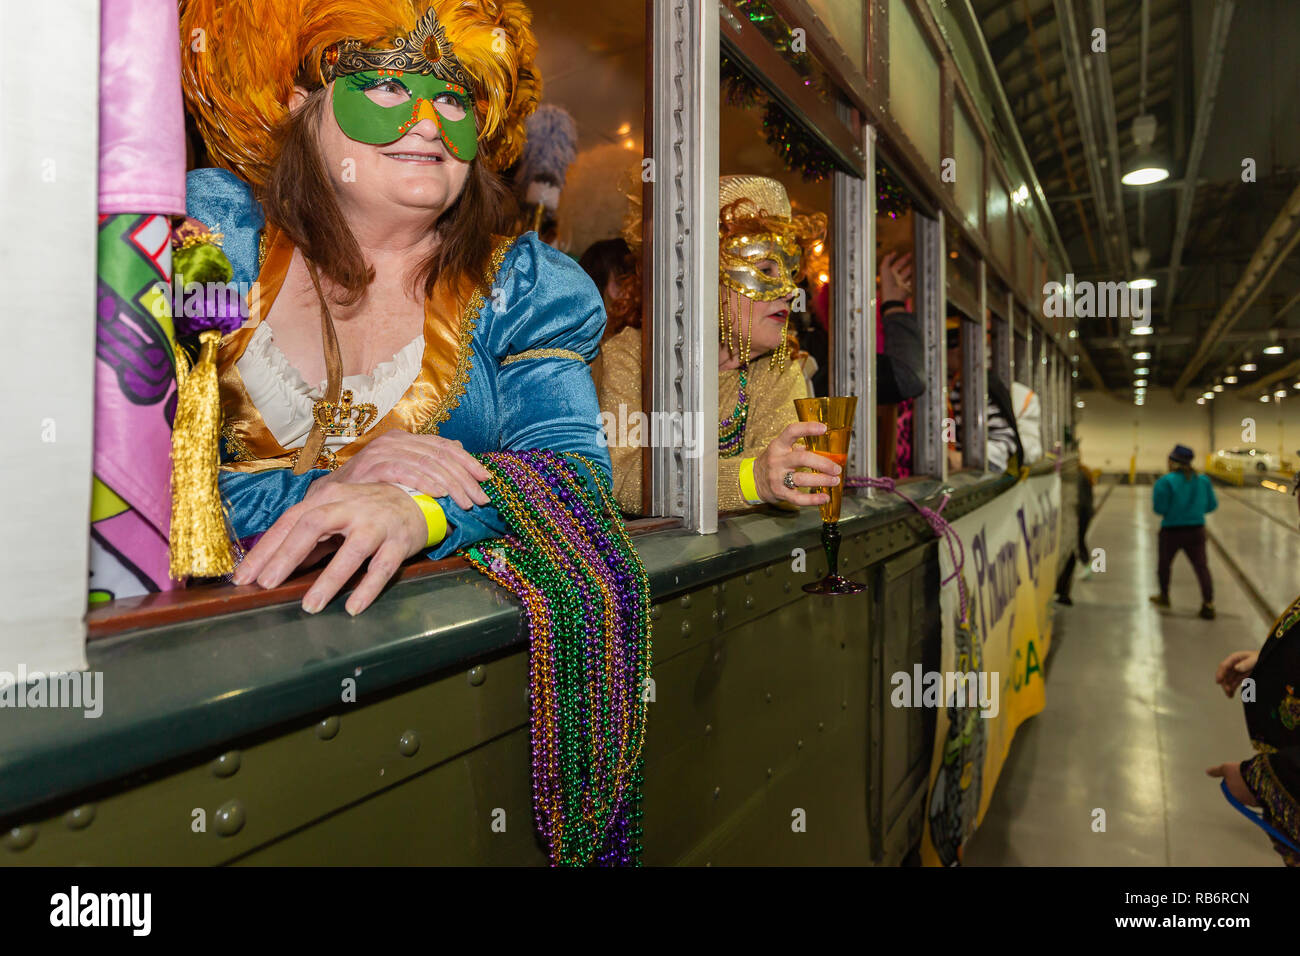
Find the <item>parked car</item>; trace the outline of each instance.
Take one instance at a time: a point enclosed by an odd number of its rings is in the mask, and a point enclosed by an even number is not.
[[[1259,472],[1278,471],[1278,466],[1277,456],[1255,446],[1243,446],[1233,449],[1222,449],[1215,452],[1214,456],[1216,463],[1229,469],[1234,468],[1248,470],[1252,469]]]

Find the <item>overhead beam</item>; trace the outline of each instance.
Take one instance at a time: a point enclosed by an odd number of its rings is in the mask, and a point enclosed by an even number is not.
[[[1294,379],[1300,372],[1300,358],[1242,388],[1235,392],[1236,397],[1242,400],[1257,401],[1262,394],[1271,391],[1271,386],[1286,379]]]
[[[1074,345],[1080,360],[1078,364],[1082,367],[1086,375],[1095,385],[1098,390],[1109,395],[1113,393],[1096,367],[1089,352],[1080,340],[1076,339]]]
[[[1114,94],[1109,57],[1084,59],[1085,73],[1095,70],[1099,119],[1105,131],[1105,148],[1109,155],[1111,187],[1114,191],[1116,225],[1118,233],[1121,276],[1127,277],[1132,269],[1123,192],[1120,180],[1121,168]],[[1092,0],[1091,6],[1094,25],[1104,30],[1106,23],[1106,12],[1104,0]]]
[[[1220,337],[1219,343],[1246,343],[1269,340],[1275,337],[1280,341],[1300,340],[1300,329],[1282,329],[1275,332],[1266,330],[1240,331],[1229,333]],[[1145,344],[1137,340],[1114,337],[1085,337],[1089,347],[1095,350],[1100,349],[1126,351]],[[1159,338],[1159,348],[1194,345],[1201,341],[1201,336],[1162,334]]]
[[[1210,28],[1209,43],[1201,87],[1198,98],[1193,138],[1188,154],[1188,160],[1184,176],[1184,188],[1180,191],[1177,220],[1170,259],[1172,269],[1166,286],[1165,309],[1166,315],[1174,301],[1182,254],[1188,231],[1201,159],[1208,137],[1211,118],[1213,114],[1234,5],[1233,0],[1217,0]]]
[[[1059,122],[1054,98],[1051,94],[1043,71],[1041,54],[1034,23],[1030,12],[1028,0],[1022,0],[1022,9],[1026,28],[1034,53],[1042,83],[1042,94],[1046,102],[1069,186],[1073,190],[1078,188],[1069,154],[1064,144],[1063,133]],[[1082,198],[1075,204],[1076,212],[1092,262],[1097,262],[1097,255]]]
[[[1115,260],[1117,253],[1112,209],[1101,165],[1100,147],[1096,140],[1096,125],[1089,81],[1083,63],[1083,57],[1072,0],[1053,0],[1060,29],[1060,42],[1065,60],[1072,97],[1080,128],[1084,133],[1082,140],[1090,189],[1093,195],[1099,230],[1102,235],[1102,255],[1111,271],[1117,270]]]
[[[1300,239],[1300,185],[1292,193],[1260,242],[1225,304],[1215,317],[1197,349],[1175,385],[1175,398],[1180,401],[1186,388],[1208,359],[1224,334],[1229,331],[1266,287],[1268,283]]]

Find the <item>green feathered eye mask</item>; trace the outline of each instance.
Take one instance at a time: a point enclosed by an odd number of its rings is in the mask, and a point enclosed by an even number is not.
[[[438,127],[440,137],[452,155],[465,163],[473,160],[477,152],[477,132],[470,94],[464,87],[431,75],[390,70],[375,70],[340,76],[334,81],[332,97],[334,115],[342,131],[353,140],[373,145],[384,145],[396,141],[424,118],[432,119]]]

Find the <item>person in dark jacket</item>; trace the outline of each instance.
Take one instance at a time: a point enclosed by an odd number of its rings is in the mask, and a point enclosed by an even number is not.
[[[1205,515],[1217,509],[1217,500],[1212,483],[1208,476],[1196,473],[1191,464],[1194,458],[1193,451],[1186,446],[1176,445],[1168,457],[1169,471],[1156,481],[1153,491],[1153,508],[1162,518],[1159,541],[1158,576],[1160,593],[1150,598],[1157,607],[1168,608],[1171,564],[1178,551],[1185,551],[1193,565],[1201,589],[1203,601],[1199,614],[1203,619],[1214,619],[1213,586],[1206,558]]]
[[[1078,467],[1077,488],[1077,548],[1071,552],[1056,584],[1056,598],[1059,603],[1069,606],[1073,604],[1070,594],[1072,583],[1072,576],[1077,560],[1083,561],[1086,568],[1089,558],[1089,553],[1086,542],[1086,533],[1094,514],[1093,486],[1096,479],[1092,471],[1081,463]]]
[[[1300,695],[1300,597],[1279,616],[1259,651],[1239,650],[1220,662],[1214,679],[1231,698],[1248,677],[1252,682],[1249,693],[1241,693],[1248,733],[1256,755],[1243,761],[1225,763],[1206,769],[1209,776],[1222,779],[1232,795],[1244,805],[1262,808],[1264,819],[1273,829],[1273,845],[1288,866],[1300,867]]]
[[[1209,776],[1224,780],[1231,794],[1244,805],[1262,808],[1264,820],[1277,832],[1271,834],[1273,845],[1288,866],[1300,866],[1300,775],[1300,677],[1300,597],[1289,606],[1270,631],[1263,646],[1257,651],[1236,651],[1219,664],[1214,678],[1230,698],[1248,677],[1253,682],[1250,694],[1241,693],[1247,729],[1255,754],[1244,761],[1228,762],[1206,769]]]

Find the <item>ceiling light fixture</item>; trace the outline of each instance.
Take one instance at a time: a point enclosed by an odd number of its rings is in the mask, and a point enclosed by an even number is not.
[[[1257,370],[1257,367],[1255,363],[1246,363],[1240,366],[1240,371],[1245,372],[1253,372]]]
[[[1227,375],[1224,379],[1224,383],[1229,385],[1238,383],[1238,377],[1234,375]]]
[[[1126,165],[1121,181],[1125,186],[1141,186],[1150,185],[1167,179],[1170,174],[1168,166],[1153,147],[1157,126],[1155,115],[1143,114],[1134,118],[1132,125],[1132,134],[1134,143],[1137,148],[1135,157]]]
[[[1146,270],[1150,259],[1150,251],[1144,247],[1139,247],[1132,250],[1131,254],[1136,268],[1137,276],[1128,282],[1128,287],[1132,290],[1142,290],[1154,288],[1157,284],[1155,279],[1147,274]]]

